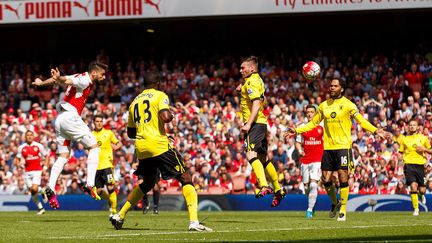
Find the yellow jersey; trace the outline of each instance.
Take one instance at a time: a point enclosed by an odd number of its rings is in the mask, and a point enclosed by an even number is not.
[[[335,99],[329,99],[321,103],[318,108],[317,112],[310,122],[295,129],[296,133],[300,134],[312,130],[324,119],[324,150],[350,149],[352,146],[351,131],[353,118],[358,122],[361,127],[373,133],[378,129],[367,121],[358,111],[356,105],[345,97],[343,95],[341,98]]]
[[[398,136],[394,136],[393,138],[394,142],[396,142],[400,145],[402,141],[405,137],[403,134],[399,134]]]
[[[100,170],[108,168],[114,168],[113,161],[113,152],[111,144],[117,144],[119,141],[111,130],[108,130],[103,128],[99,131],[92,131],[92,132],[95,137],[97,141],[97,143],[100,148],[99,162],[97,170]]]
[[[165,131],[165,125],[163,121],[159,119],[159,112],[165,110],[169,110],[169,98],[164,92],[154,89],[146,89],[133,100],[129,108],[128,123],[128,127],[132,128],[136,128],[136,142],[135,140],[136,151],[138,159],[143,159],[157,156],[169,150],[169,141]]]
[[[425,153],[423,152],[419,153],[416,149],[417,146],[422,146],[426,148],[426,149],[430,149],[431,147],[430,143],[427,137],[421,134],[412,134],[414,135],[405,136],[401,141],[400,145],[399,152],[403,153],[403,160],[405,164],[417,164],[421,165],[425,164],[427,160],[426,161]]]
[[[260,108],[254,122],[256,123],[267,124],[267,119],[263,112],[265,103],[265,98],[264,96],[265,92],[264,83],[259,74],[253,72],[249,77],[245,79],[241,89],[241,94],[240,105],[242,116],[243,122],[245,123],[249,120],[251,112],[252,106],[252,101],[259,99],[260,101]]]

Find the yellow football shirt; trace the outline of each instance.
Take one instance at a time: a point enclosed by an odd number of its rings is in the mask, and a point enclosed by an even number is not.
[[[100,148],[99,162],[97,170],[100,170],[108,168],[114,168],[113,161],[113,152],[111,144],[116,144],[119,142],[112,131],[103,128],[99,131],[92,131],[92,132],[95,137]]]
[[[343,96],[338,99],[329,99],[321,103],[318,108],[318,111],[310,122],[295,129],[297,133],[303,133],[312,130],[324,119],[324,149],[327,150],[350,149],[352,146],[351,132],[352,124],[352,117],[358,122],[361,127],[373,133],[378,129],[367,121],[358,111],[356,105],[345,97]]]
[[[153,89],[146,89],[133,100],[129,108],[128,127],[136,128],[136,151],[138,159],[142,159],[154,157],[168,151],[169,145],[169,141],[165,131],[164,125],[165,125],[163,121],[159,119],[159,112],[165,110],[169,110],[169,98],[164,92]]]
[[[396,142],[400,145],[405,136],[402,134],[397,135],[399,136],[394,136],[393,138],[394,142]]]
[[[403,153],[403,160],[405,164],[418,164],[422,165],[426,163],[426,159],[425,154],[424,152],[421,153],[417,152],[416,147],[418,146],[422,146],[426,148],[426,149],[430,149],[431,147],[430,143],[427,137],[423,135],[419,134],[412,134],[414,135],[405,136],[401,141],[399,152]]]
[[[245,79],[241,89],[241,95],[240,104],[243,122],[245,123],[249,120],[251,112],[252,106],[252,102],[257,99],[261,100],[260,104],[260,108],[256,118],[255,123],[267,124],[267,119],[263,112],[265,103],[265,98],[264,96],[265,92],[264,83],[260,76],[256,73],[252,74],[252,75]]]

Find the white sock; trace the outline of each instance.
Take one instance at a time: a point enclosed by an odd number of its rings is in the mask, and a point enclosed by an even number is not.
[[[55,187],[58,178],[63,169],[64,165],[66,164],[68,160],[67,158],[59,157],[58,157],[51,169],[49,181],[48,186],[54,191],[55,191]]]
[[[315,182],[311,182],[310,185],[310,190],[308,196],[308,211],[312,211],[316,203],[318,192],[318,184]]]
[[[190,225],[199,225],[199,221],[190,221]]]
[[[87,160],[87,185],[91,187],[93,187],[95,182],[95,177],[99,161],[100,148],[99,147],[97,148],[90,149]]]

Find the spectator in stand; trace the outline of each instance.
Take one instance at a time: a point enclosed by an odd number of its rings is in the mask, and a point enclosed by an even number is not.
[[[389,183],[388,179],[385,179],[382,183],[382,187],[380,187],[379,191],[378,189],[378,194],[394,194],[393,190],[389,188]]]
[[[359,195],[360,194],[377,194],[377,189],[373,183],[372,179],[370,178],[365,179],[365,177],[360,185]]]
[[[424,77],[422,73],[418,71],[418,67],[417,64],[413,63],[409,72],[407,72],[405,76],[405,80],[407,81],[412,93],[417,92],[421,92],[422,90],[422,85],[424,81]]]
[[[220,185],[224,190],[225,193],[231,193],[233,189],[233,183],[231,179],[229,178],[227,173],[222,173],[220,177]]]
[[[86,151],[83,144],[79,143],[77,143],[75,149],[74,147],[74,151],[73,155],[76,159],[80,159],[82,157],[87,157]]]
[[[358,194],[359,192],[359,183],[355,181],[354,175],[352,174],[351,173],[348,181],[350,190],[350,194]]]
[[[426,190],[426,194],[432,194],[432,180],[428,180]]]
[[[83,194],[83,191],[81,190],[77,180],[72,180],[72,181],[65,194],[70,195],[76,195]]]
[[[395,189],[393,194],[400,194],[405,195],[409,193],[409,191],[406,187],[405,184],[401,181],[399,181]]]

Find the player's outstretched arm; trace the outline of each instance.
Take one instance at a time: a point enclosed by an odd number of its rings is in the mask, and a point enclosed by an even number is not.
[[[52,78],[50,78],[45,80],[39,79],[41,78],[36,78],[32,84],[34,86],[44,86],[51,85],[57,82],[56,81],[56,80]]]
[[[51,69],[50,74],[51,72],[51,77],[45,80],[39,79],[41,78],[36,78],[32,84],[32,85],[37,86],[43,86],[52,85],[58,82],[60,83],[64,83],[65,84],[70,85],[73,83],[72,80],[69,79],[63,76],[60,76],[60,72],[57,67],[56,69]]]

